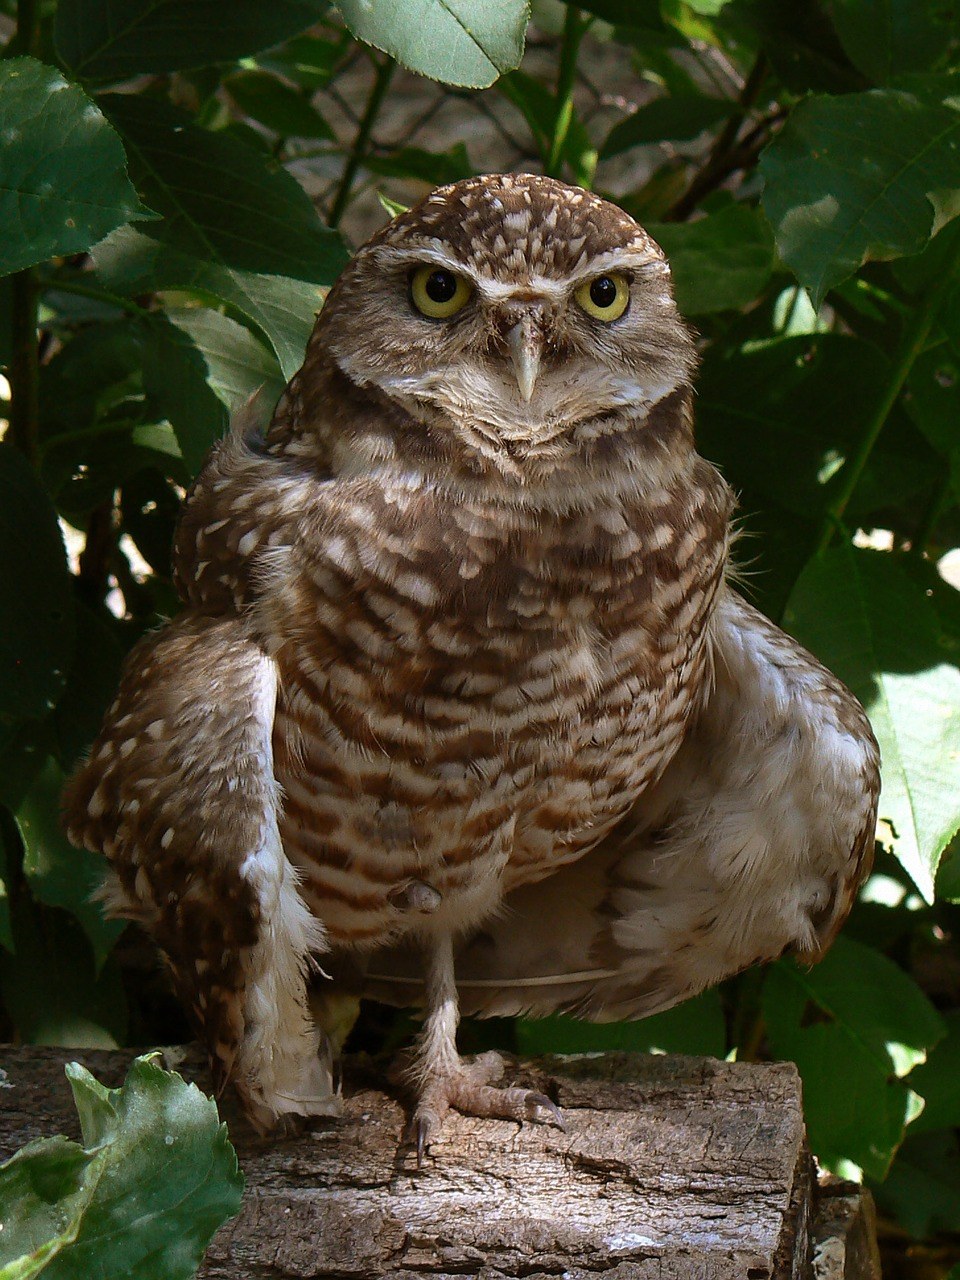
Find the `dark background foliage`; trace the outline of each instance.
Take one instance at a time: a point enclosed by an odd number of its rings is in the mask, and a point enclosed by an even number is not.
[[[845,679],[868,707],[885,757],[878,863],[835,950],[810,972],[784,960],[647,1022],[598,1028],[561,1019],[466,1025],[464,1048],[496,1043],[525,1052],[623,1047],[795,1059],[803,1075],[812,1145],[826,1165],[869,1180],[879,1200],[890,1275],[941,1276],[960,1255],[960,856],[950,846],[960,822],[960,227],[960,13],[954,0],[601,0],[576,6],[543,0],[531,18],[522,0],[417,5],[303,0],[2,0],[0,21],[0,360],[6,372],[0,464],[0,1033],[32,1043],[138,1045],[188,1034],[137,933],[105,920],[89,899],[99,861],[69,848],[57,826],[58,792],[110,701],[124,651],[178,607],[169,577],[170,536],[185,489],[232,412],[261,386],[267,408],[299,364],[314,315],[353,244],[434,185],[476,172],[520,168],[551,173],[613,197],[649,228],[671,256],[680,307],[701,333],[698,428],[701,451],[720,465],[741,496],[743,589]],[[407,1021],[369,1007],[354,1030],[354,1045],[381,1050],[408,1032]]]

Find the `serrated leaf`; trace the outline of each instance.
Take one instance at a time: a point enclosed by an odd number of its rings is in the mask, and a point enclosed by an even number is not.
[[[796,1062],[804,1084],[804,1108],[812,1150],[829,1166],[850,1159],[874,1177],[882,1179],[910,1121],[923,1105],[901,1079],[945,1033],[944,1023],[919,987],[900,969],[875,949],[841,937],[821,962],[808,972],[791,960],[778,962],[771,970],[764,985],[762,1002],[769,1043],[774,1055]]]
[[[151,1057],[136,1058],[121,1089],[106,1089],[76,1062],[66,1068],[81,1119],[85,1149],[60,1137],[32,1142],[0,1168],[0,1202],[9,1207],[0,1234],[0,1264],[13,1265],[15,1259],[53,1242],[59,1247],[42,1274],[50,1280],[87,1280],[90,1275],[124,1276],[128,1280],[190,1280],[215,1230],[238,1211],[244,1182],[215,1103],[175,1074],[163,1071]]]
[[[638,145],[658,144],[664,141],[681,141],[694,139],[707,129],[737,113],[740,109],[735,102],[706,96],[689,95],[680,97],[660,97],[643,106],[613,127],[600,148],[601,158],[608,158],[622,153]]]
[[[3,625],[0,629],[0,746],[9,739],[17,725],[52,711],[64,689],[73,652],[74,632],[73,596],[62,536],[50,501],[25,458],[9,444],[0,444],[0,607],[3,613]]]
[[[677,303],[682,314],[695,315],[747,306],[764,289],[772,275],[776,260],[772,232],[760,212],[741,205],[732,206],[690,223],[647,223],[646,228],[668,255]]]
[[[475,88],[486,88],[502,74],[520,65],[529,13],[528,0],[381,0],[375,5],[366,0],[337,0],[337,7],[354,36],[390,55],[410,70],[445,83]]]
[[[784,625],[851,688],[867,709],[880,746],[883,780],[879,817],[891,832],[892,849],[925,898],[932,902],[936,869],[943,850],[960,825],[960,671],[940,641],[937,615],[926,593],[902,571],[889,554],[859,550],[844,544],[811,561],[799,578],[785,612]]]
[[[760,170],[764,181],[763,206],[773,227],[780,256],[810,293],[818,308],[828,291],[869,260],[893,258],[918,253],[948,216],[944,194],[960,187],[960,114],[947,107],[920,101],[909,93],[874,91],[863,94],[808,98],[793,109],[787,123],[761,157]]]
[[[55,42],[62,61],[80,78],[123,79],[138,73],[156,73],[193,68],[216,62],[227,62],[269,47],[301,32],[323,15],[327,8],[326,0],[232,0],[227,22],[220,0],[60,0],[56,13]]]
[[[141,204],[127,174],[123,144],[95,103],[77,86],[69,83],[60,72],[32,58],[22,57],[0,62],[0,222],[5,230],[0,241],[0,275],[13,272],[55,256],[82,252],[130,219],[153,216]]]
[[[298,370],[324,291],[348,260],[342,238],[322,225],[307,195],[292,177],[234,138],[200,129],[184,114],[163,103],[113,95],[102,100],[126,140],[132,171],[164,221],[139,230],[122,228],[97,247],[94,260],[107,287],[126,293],[166,288],[192,291],[204,300],[217,299],[238,310],[262,332],[276,352],[286,378]]]
[[[105,859],[85,850],[74,849],[62,831],[59,819],[60,796],[66,776],[54,760],[48,758],[15,814],[24,849],[23,870],[35,898],[47,905],[64,908],[78,920],[93,948],[97,969],[101,967],[125,927],[122,921],[107,919],[100,905],[90,899],[102,882],[107,869]]]
[[[620,1051],[677,1053],[723,1057],[726,1051],[725,1020],[718,990],[713,989],[664,1012],[637,1021],[599,1024],[564,1015],[557,1015],[541,1019],[518,1018],[514,1024],[518,1051],[524,1055],[582,1053]]]

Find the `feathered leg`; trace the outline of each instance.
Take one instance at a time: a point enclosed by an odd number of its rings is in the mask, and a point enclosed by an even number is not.
[[[410,1139],[416,1146],[418,1164],[422,1163],[425,1150],[437,1135],[450,1106],[467,1115],[519,1120],[553,1120],[559,1127],[564,1128],[561,1113],[554,1103],[543,1094],[522,1088],[496,1088],[492,1084],[503,1075],[504,1063],[500,1055],[493,1051],[477,1056],[470,1064],[461,1059],[455,1045],[459,1014],[454,968],[452,937],[449,932],[440,932],[430,943],[426,974],[426,1016],[409,1073],[417,1092],[418,1102],[410,1130]]]
[[[198,1025],[220,1082],[232,1079],[253,1122],[265,1130],[285,1115],[327,1115],[338,1111],[329,1058],[307,1009],[305,979],[312,953],[323,948],[322,931],[299,897],[296,873],[285,856],[278,828],[278,790],[273,773],[272,734],[277,681],[275,665],[251,638],[243,620],[187,613],[133,650],[118,694],[89,759],[66,789],[65,822],[73,843],[107,854],[113,875],[103,895],[112,913],[139,920],[164,951],[178,992]]]

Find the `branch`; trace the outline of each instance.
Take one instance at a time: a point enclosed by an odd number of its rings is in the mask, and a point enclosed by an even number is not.
[[[395,61],[388,56],[378,66],[369,98],[358,128],[357,134],[341,179],[328,220],[329,227],[338,227],[349,201],[356,174],[368,150],[372,128],[396,67]]]

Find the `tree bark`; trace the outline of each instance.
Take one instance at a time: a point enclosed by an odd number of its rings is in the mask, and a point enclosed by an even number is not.
[[[568,1130],[450,1115],[422,1170],[400,1143],[406,1112],[368,1062],[347,1062],[343,1120],[319,1123],[299,1136],[262,1139],[253,1134],[226,1099],[223,1108],[248,1183],[243,1208],[215,1237],[199,1275],[205,1280],[380,1279],[547,1277],[584,1280],[601,1272],[607,1280],[869,1280],[879,1276],[869,1215],[857,1189],[842,1183],[819,1212],[816,1180],[805,1140],[799,1079],[792,1064],[733,1064],[697,1058],[609,1054],[519,1063],[508,1074],[553,1096],[563,1110]],[[37,1135],[79,1135],[62,1064],[78,1059],[108,1085],[119,1084],[133,1053],[20,1047],[0,1050],[7,1078],[0,1092],[0,1158]],[[207,1088],[210,1082],[196,1049],[164,1051],[168,1065]]]

